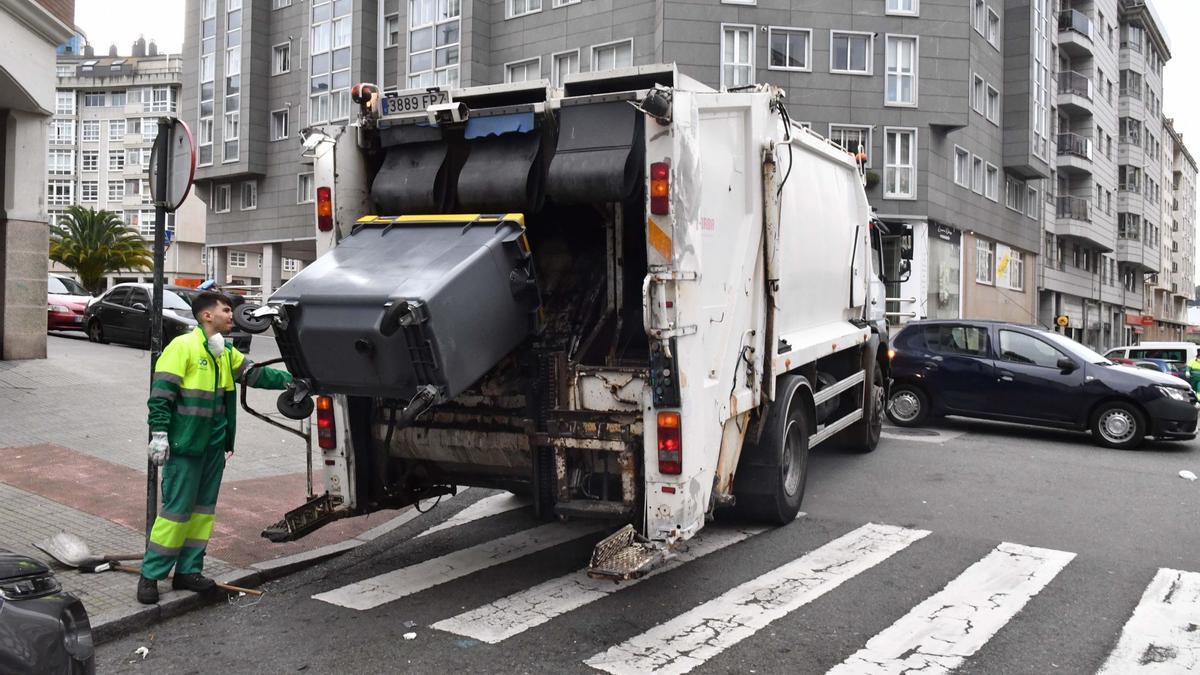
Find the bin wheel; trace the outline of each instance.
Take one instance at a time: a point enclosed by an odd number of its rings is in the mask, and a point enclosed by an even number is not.
[[[270,328],[272,319],[270,316],[258,317],[254,316],[253,312],[259,309],[259,306],[247,303],[239,306],[233,312],[233,319],[236,326],[245,332],[257,334],[262,333]]]
[[[312,397],[307,395],[298,402],[293,401],[293,391],[289,389],[279,395],[277,402],[277,408],[281,414],[290,419],[297,420],[303,420],[309,418],[315,409],[315,405]]]

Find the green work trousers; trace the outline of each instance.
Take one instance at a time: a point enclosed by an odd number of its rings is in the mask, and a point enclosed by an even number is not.
[[[142,565],[142,576],[157,580],[165,579],[174,566],[176,574],[201,573],[205,551],[213,530],[215,507],[225,464],[225,453],[219,448],[210,448],[201,456],[182,456],[170,455],[162,469],[161,492],[161,507],[153,526]]]

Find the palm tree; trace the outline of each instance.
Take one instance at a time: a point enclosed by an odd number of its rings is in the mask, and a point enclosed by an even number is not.
[[[72,206],[67,210],[64,218],[50,228],[49,258],[69,268],[79,275],[81,283],[91,292],[98,293],[104,289],[103,279],[106,273],[122,270],[144,270],[153,266],[152,253],[144,239],[135,231],[127,227],[114,212]]]

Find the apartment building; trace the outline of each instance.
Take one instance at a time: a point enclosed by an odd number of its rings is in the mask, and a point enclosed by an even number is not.
[[[119,56],[114,45],[105,56],[97,57],[91,47],[62,49],[57,57],[55,101],[47,146],[46,181],[47,216],[50,223],[58,222],[67,208],[74,205],[117,213],[124,223],[152,242],[156,216],[149,187],[149,159],[160,116],[177,114],[183,64],[179,54],[159,54],[154,41],[137,40],[128,56]],[[196,196],[190,196],[178,210],[167,217],[168,246],[164,271],[168,283],[197,283],[204,279],[205,206]],[[153,270],[127,270],[106,275],[108,286],[126,281],[152,281]],[[51,261],[50,272],[71,275],[68,269]]]
[[[1161,271],[1153,281],[1151,309],[1154,325],[1146,328],[1143,339],[1180,341],[1186,338],[1190,322],[1187,310],[1189,304],[1195,301],[1196,192],[1197,164],[1169,118],[1164,123],[1164,164],[1162,212],[1164,235],[1160,251]]]

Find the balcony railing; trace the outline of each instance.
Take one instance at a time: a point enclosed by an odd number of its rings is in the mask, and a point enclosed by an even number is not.
[[[1070,196],[1059,196],[1057,199],[1057,218],[1067,218],[1081,221],[1090,222],[1089,207],[1090,205],[1088,199]]]
[[[1059,133],[1057,141],[1057,149],[1058,155],[1072,155],[1086,159],[1090,161],[1092,158],[1092,146],[1091,139],[1084,137],[1074,133]]]
[[[1091,19],[1085,14],[1077,10],[1069,9],[1059,13],[1059,32],[1073,31],[1082,34],[1090,40],[1093,36],[1093,24]]]
[[[1058,94],[1062,95],[1069,94],[1077,95],[1092,100],[1093,96],[1092,80],[1086,76],[1074,71],[1065,71],[1059,73],[1058,86]]]

